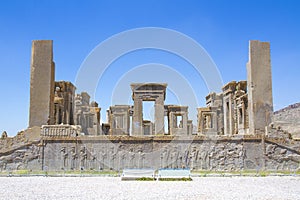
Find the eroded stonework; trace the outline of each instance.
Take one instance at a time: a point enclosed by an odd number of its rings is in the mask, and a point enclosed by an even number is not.
[[[48,138],[44,140],[44,153],[45,151],[44,165],[50,170],[70,170],[74,169],[89,170],[121,170],[125,168],[189,168],[193,170],[228,171],[238,171],[246,169],[259,170],[295,170],[299,169],[300,156],[299,153],[299,146],[296,148],[291,148],[278,142],[276,143],[271,138],[249,137],[225,139],[215,138],[203,138],[196,136],[194,138],[188,137],[184,138],[168,137],[164,136],[160,137],[143,137],[138,139],[129,137],[114,136],[99,136],[96,138],[75,138],[72,140],[52,139]]]
[[[273,120],[273,107],[271,75],[270,50],[269,42],[250,41],[249,50],[249,61],[247,65],[247,81],[233,81],[224,85],[221,93],[211,93],[206,96],[206,107],[198,108],[197,128],[193,131],[193,121],[188,119],[188,105],[165,105],[167,83],[131,83],[133,105],[111,105],[107,111],[107,122],[100,124],[100,109],[97,102],[90,102],[90,96],[85,91],[80,94],[75,93],[76,88],[72,83],[63,81],[53,82],[54,63],[52,59],[52,42],[46,41],[34,41],[33,46],[31,78],[30,120],[28,129],[11,138],[4,132],[0,140],[0,169],[4,171],[17,169],[46,170],[56,171],[65,170],[121,170],[125,168],[189,168],[193,170],[225,171],[256,170],[300,170],[300,140],[293,139],[289,133],[282,130]],[[143,101],[154,101],[154,121],[143,119]],[[42,80],[47,81],[44,85],[40,86]],[[39,77],[44,69],[43,78]],[[39,94],[42,98],[38,99]]]

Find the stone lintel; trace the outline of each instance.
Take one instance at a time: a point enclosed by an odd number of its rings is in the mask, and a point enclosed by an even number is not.
[[[226,94],[230,93],[235,91],[236,89],[237,82],[236,81],[232,81],[228,83],[223,86],[222,89],[223,93]]]
[[[188,110],[188,106],[173,105],[169,105],[168,108],[169,112],[187,112]]]
[[[167,83],[133,83],[130,85],[133,93],[132,94],[132,99],[134,100],[136,94],[140,94],[144,95],[151,94],[163,94],[164,101],[166,96],[166,91]],[[152,99],[148,99],[151,101],[152,101]],[[146,98],[145,100],[147,100]]]
[[[111,112],[125,112],[129,111],[129,110],[131,106],[129,105],[113,105],[115,106],[110,106],[110,108],[109,108]]]

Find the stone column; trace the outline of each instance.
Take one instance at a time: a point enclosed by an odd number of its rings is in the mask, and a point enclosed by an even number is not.
[[[155,130],[155,135],[160,134],[164,134],[164,99],[163,95],[160,95],[155,101],[155,124],[154,122]]]
[[[269,125],[272,121],[273,117],[273,109],[272,86],[271,64],[270,59],[270,42],[250,41],[249,48],[249,60],[247,64],[248,93],[249,115],[249,130],[250,134],[260,133],[264,133],[265,127]]]
[[[60,108],[59,110],[60,105],[58,104],[55,105],[56,115],[56,119],[55,123],[57,126],[60,122],[59,121],[60,117],[59,119],[60,113]]]
[[[182,115],[183,117],[182,118],[183,122],[182,123],[183,132],[186,134],[187,134],[187,130],[188,120],[188,113],[186,112]]]
[[[231,135],[233,134],[234,124],[234,120],[233,116],[234,116],[232,104],[232,94],[227,94],[229,95],[224,96],[224,102],[223,106],[224,116],[224,134],[227,135]]]
[[[228,125],[229,127],[227,131],[228,136],[229,135],[233,135],[233,131],[234,123],[233,125],[234,121],[233,116],[234,116],[233,114],[232,99],[232,95],[230,95],[229,98],[229,111],[228,109],[229,114],[228,112],[229,123]]]
[[[29,127],[46,125],[47,124],[54,124],[54,89],[55,85],[54,80],[54,73],[53,50],[53,44],[52,40],[36,40],[32,42],[31,68],[30,87],[30,100],[29,123]]]
[[[143,134],[142,129],[143,113],[142,99],[137,96],[135,96],[134,99],[134,108],[132,122],[132,135],[141,135]]]
[[[68,93],[68,91],[65,95],[66,100],[65,98],[66,103],[65,101],[66,108],[65,110],[66,112],[66,120],[65,124],[70,124],[70,97]]]

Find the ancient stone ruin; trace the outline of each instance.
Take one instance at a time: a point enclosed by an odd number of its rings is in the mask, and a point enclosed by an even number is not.
[[[121,170],[125,168],[189,168],[193,170],[232,171],[246,170],[299,170],[300,162],[300,145],[299,138],[295,138],[275,125],[273,118],[272,82],[270,56],[270,46],[269,42],[250,41],[249,50],[249,61],[247,65],[247,81],[233,81],[223,86],[221,93],[211,93],[206,96],[206,107],[198,108],[197,122],[188,119],[188,105],[165,105],[167,83],[134,83],[130,85],[132,92],[133,105],[111,105],[107,111],[107,122],[100,124],[100,110],[98,103],[90,100],[90,96],[85,92],[76,95],[76,88],[71,82],[61,81],[55,81],[52,40],[39,40],[32,43],[29,126],[25,131],[21,131],[14,137],[8,137],[5,131],[0,139],[0,171],[20,169],[60,171],[65,170]],[[150,121],[143,118],[143,101],[154,101],[154,120]],[[197,129],[193,130],[193,123],[197,125]]]

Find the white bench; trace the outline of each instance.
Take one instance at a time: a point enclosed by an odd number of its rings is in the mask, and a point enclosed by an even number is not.
[[[121,180],[135,180],[141,178],[150,178],[154,180],[155,176],[155,170],[153,169],[124,169],[121,176]]]
[[[178,179],[183,178],[191,178],[191,174],[190,169],[160,169],[158,172],[158,176],[157,178],[158,180],[162,178],[175,178],[173,179],[180,178]]]

